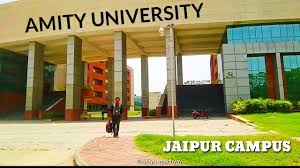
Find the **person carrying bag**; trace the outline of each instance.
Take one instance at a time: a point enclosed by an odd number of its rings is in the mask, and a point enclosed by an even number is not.
[[[114,135],[114,137],[118,137],[120,127],[120,123],[123,110],[122,104],[120,103],[120,99],[118,96],[115,100],[115,101],[114,105],[111,106],[111,110],[110,112],[111,114],[111,118],[109,122],[112,121],[112,131]]]

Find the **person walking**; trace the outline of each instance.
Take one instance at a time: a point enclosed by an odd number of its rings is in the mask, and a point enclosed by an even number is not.
[[[122,104],[120,103],[120,99],[118,96],[115,100],[114,106],[113,104],[111,107],[111,112],[110,110],[111,115],[111,119],[113,126],[113,131],[114,137],[118,137],[118,136],[120,125],[121,118],[123,110]]]

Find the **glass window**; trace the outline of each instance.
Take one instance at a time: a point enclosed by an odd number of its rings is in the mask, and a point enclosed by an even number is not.
[[[242,29],[243,35],[243,39],[247,40],[251,37],[249,35],[249,31],[248,27],[243,27]]]
[[[254,98],[260,98],[258,97],[266,98],[268,97],[267,82],[266,78],[265,61],[264,56],[249,56],[248,59],[248,65],[252,65],[248,67],[249,77],[250,87],[251,97]]]
[[[288,38],[289,37],[293,37],[294,35],[294,30],[293,25],[287,25]]]
[[[280,25],[281,38],[282,37],[288,37],[287,28],[287,26],[285,25]]]
[[[278,42],[282,41],[282,38],[272,38],[273,43],[274,42]]]
[[[298,55],[297,57],[297,64],[299,67],[300,63],[300,57]]]
[[[295,41],[300,41],[300,36],[296,36],[298,37],[295,37]]]
[[[276,37],[274,38],[278,37],[277,38],[281,37],[280,26],[278,25],[273,25],[275,26],[271,26],[271,31],[272,37]]]
[[[283,58],[285,67],[284,68],[285,77],[287,94],[289,100],[295,102],[300,101],[300,63],[300,55],[284,55]]]
[[[263,57],[257,57],[258,59],[258,64],[257,64],[259,68],[258,68],[260,72],[263,71],[267,70],[265,68],[265,58]]]
[[[294,26],[293,24],[294,30],[294,35],[296,36],[300,36],[300,31],[299,24],[295,24]]]
[[[94,79],[93,82],[94,85],[101,85],[99,86],[103,85],[103,81],[102,80]]]
[[[233,30],[232,29],[228,29],[227,32],[227,36],[229,41],[231,41],[233,38]]]
[[[253,26],[249,26],[249,34],[250,38],[255,39],[256,37],[255,27]]]
[[[296,69],[297,67],[297,60],[296,56],[290,56],[291,68],[292,69]]]
[[[271,42],[292,41],[300,41],[300,24],[280,24],[276,25],[264,25],[244,26],[232,28],[228,28],[227,31],[227,43],[232,44],[250,43],[267,42]]]
[[[286,69],[290,69],[291,68],[290,61],[290,56],[286,56],[282,57],[284,58],[284,68]]]
[[[239,28],[235,28],[234,30],[233,28],[233,39],[236,40],[241,40],[243,35],[242,32],[243,31]]]
[[[262,26],[262,31],[264,39],[265,38],[271,38],[271,29],[269,25],[265,26]]]
[[[101,92],[95,92],[95,97],[103,97],[103,93]]]
[[[95,73],[102,74],[103,74],[103,69],[96,67],[95,66],[93,70]]]

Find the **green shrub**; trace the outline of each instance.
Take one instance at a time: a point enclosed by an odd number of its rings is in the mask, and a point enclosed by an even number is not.
[[[135,106],[134,109],[134,111],[141,111],[141,106]]]
[[[257,98],[259,99],[248,99],[242,100],[244,99],[238,100],[232,103],[232,112],[236,114],[256,113],[275,112],[273,111],[282,112],[287,112],[292,110],[293,109],[293,105],[291,102],[284,100],[276,100]]]
[[[152,109],[151,111],[150,109],[150,116],[156,116],[156,109]]]
[[[267,106],[265,102],[261,99],[253,99],[248,101],[247,110],[249,112],[258,113],[262,112],[262,113],[267,111]]]
[[[45,112],[44,115],[44,119],[64,119],[64,115],[65,116],[64,112]]]
[[[287,112],[292,110],[293,109],[293,105],[290,101],[282,100],[278,100],[274,102],[274,111],[283,112]]]
[[[275,111],[274,107],[275,103],[275,100],[271,99],[266,99],[262,100],[264,101],[267,107],[267,110],[270,111]]]
[[[236,114],[241,114],[246,113],[246,104],[244,100],[238,100],[234,102],[233,101],[232,107],[232,111]]]

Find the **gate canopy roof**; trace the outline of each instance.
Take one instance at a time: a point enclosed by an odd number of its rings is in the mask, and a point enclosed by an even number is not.
[[[286,0],[282,1],[274,0],[183,0],[92,0],[85,1],[81,0],[20,0],[12,3],[0,5],[0,47],[8,50],[27,55],[28,49],[28,43],[31,41],[38,41],[46,46],[45,53],[45,60],[51,63],[60,64],[66,63],[66,39],[68,35],[75,35],[79,37],[83,40],[83,60],[89,62],[108,59],[106,57],[113,57],[114,47],[114,31],[123,31],[127,36],[127,50],[128,58],[136,58],[142,55],[155,56],[165,56],[165,44],[164,37],[161,37],[159,32],[160,26],[165,26],[169,24],[174,24],[176,32],[176,52],[185,55],[196,55],[218,53],[220,48],[227,25],[251,24],[273,22],[300,21],[300,15],[299,8],[300,4],[300,0]]]

